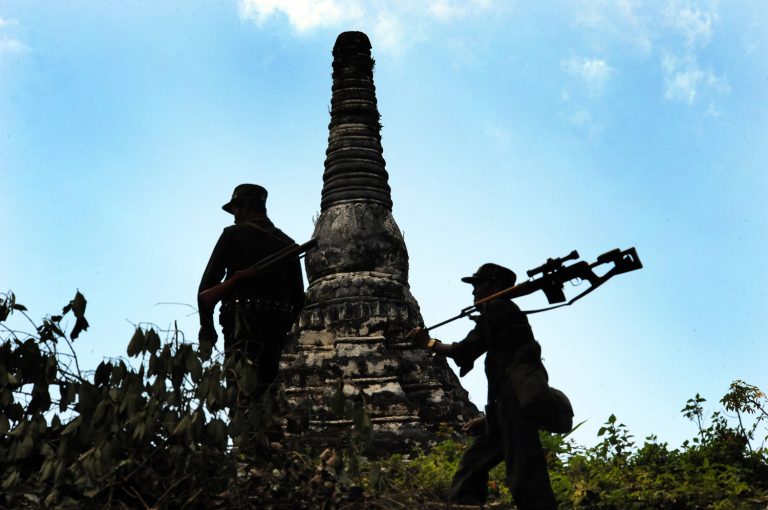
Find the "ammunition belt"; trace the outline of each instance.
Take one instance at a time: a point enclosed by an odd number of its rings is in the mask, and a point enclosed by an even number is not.
[[[221,308],[221,313],[231,311],[238,309],[241,310],[259,310],[280,311],[288,313],[293,313],[293,307],[289,304],[283,301],[275,300],[252,298],[237,298],[239,299],[230,300],[223,302]]]

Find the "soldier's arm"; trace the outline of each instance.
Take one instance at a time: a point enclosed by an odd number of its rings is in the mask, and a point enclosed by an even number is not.
[[[457,343],[449,344],[430,338],[427,331],[419,327],[413,329],[407,336],[415,345],[429,349],[437,354],[452,358],[460,368],[460,377],[469,372],[474,367],[474,361],[486,351],[486,345],[480,333],[480,329],[477,325],[463,340]]]
[[[228,230],[224,229],[217,242],[213,250],[202,276],[198,291],[199,293],[220,283],[225,276],[226,266],[226,249],[228,244],[229,234]]]
[[[219,238],[215,246],[200,282],[198,294],[216,285],[221,282],[225,275],[226,269],[226,249],[228,242],[228,232],[226,228]],[[201,307],[197,306],[200,312],[200,320],[201,328],[208,328],[213,329],[213,318],[212,311],[203,314]]]

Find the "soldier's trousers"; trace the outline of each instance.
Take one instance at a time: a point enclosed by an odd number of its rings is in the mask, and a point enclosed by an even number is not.
[[[487,431],[477,438],[465,452],[452,481],[449,498],[453,502],[484,503],[487,497],[488,472],[503,460],[506,466],[506,481],[519,510],[557,510],[557,504],[551,487],[546,465],[545,455],[541,445],[536,425],[522,415],[516,405],[508,405],[506,410],[503,405],[489,406]]]
[[[224,309],[220,316],[220,323],[223,329],[225,349],[225,358],[233,364],[239,360],[248,360],[250,370],[255,371],[258,388],[255,392],[251,392],[250,399],[259,399],[277,378],[280,359],[294,317],[286,311],[254,308],[232,308]],[[228,384],[234,384],[233,374],[227,373]]]

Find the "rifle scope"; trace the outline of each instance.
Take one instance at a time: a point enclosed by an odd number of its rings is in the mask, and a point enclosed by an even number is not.
[[[565,256],[557,258],[548,258],[546,262],[540,266],[527,271],[527,276],[532,277],[540,273],[549,273],[556,269],[560,268],[565,261],[578,259],[579,257],[577,250],[574,250]]]

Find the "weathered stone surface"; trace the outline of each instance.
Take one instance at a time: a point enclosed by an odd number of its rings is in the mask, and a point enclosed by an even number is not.
[[[404,338],[408,330],[423,323],[418,306],[408,287],[408,256],[404,240],[392,214],[392,204],[381,144],[379,118],[373,81],[373,65],[368,38],[360,32],[341,33],[334,48],[332,107],[320,210],[313,237],[318,239],[317,248],[306,253],[305,264],[308,279],[307,302],[297,325],[298,344],[283,358],[284,390],[293,411],[305,415],[307,439],[326,444],[342,441],[353,423],[334,414],[330,403],[340,383],[344,396],[365,405],[372,422],[374,443],[384,452],[406,449],[415,442],[427,441],[442,422],[457,426],[478,412],[445,360],[422,349],[413,348]]]

